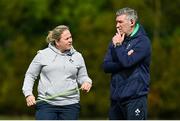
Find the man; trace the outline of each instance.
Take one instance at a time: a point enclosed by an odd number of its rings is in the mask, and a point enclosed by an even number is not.
[[[111,87],[110,85],[111,91],[111,104],[109,112],[109,119],[117,120],[120,119],[124,120],[147,119],[147,98],[149,87],[150,77],[149,70],[151,54],[151,46],[150,41],[145,32],[143,28],[138,21],[138,17],[136,11],[130,8],[123,8],[118,10],[116,14],[116,26],[117,32],[114,36],[111,41],[106,55],[104,59],[103,66],[104,72],[112,74],[111,79]]]

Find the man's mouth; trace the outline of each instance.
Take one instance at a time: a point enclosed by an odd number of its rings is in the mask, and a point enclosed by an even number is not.
[[[117,29],[120,31],[122,31],[122,29],[118,27]]]

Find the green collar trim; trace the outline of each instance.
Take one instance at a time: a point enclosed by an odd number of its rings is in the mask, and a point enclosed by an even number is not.
[[[135,35],[139,29],[139,27],[140,27],[138,23],[137,23],[134,30],[133,31],[130,36],[131,37]]]

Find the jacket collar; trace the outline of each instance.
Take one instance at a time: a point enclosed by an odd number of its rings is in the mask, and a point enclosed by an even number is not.
[[[64,52],[63,53],[59,50],[51,43],[49,43],[48,47],[56,53],[61,55],[65,55],[72,56],[76,51],[72,46],[71,49]]]
[[[131,36],[130,34],[130,36],[126,36],[125,39],[125,41],[128,41],[133,39],[139,36],[146,35],[146,33],[144,29],[141,24],[137,23],[139,24],[138,30]]]
[[[137,22],[133,31],[130,35],[130,37],[132,37],[138,32],[139,28],[139,23]]]

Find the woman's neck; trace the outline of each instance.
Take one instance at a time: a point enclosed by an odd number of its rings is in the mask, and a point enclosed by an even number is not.
[[[64,51],[66,50],[61,49],[59,46],[55,45],[56,48],[62,53],[66,52]]]

